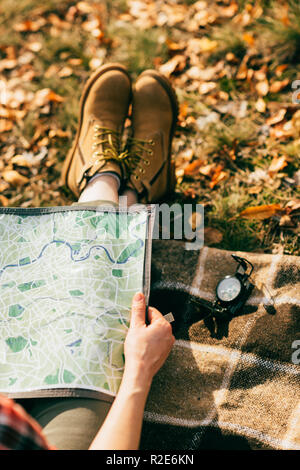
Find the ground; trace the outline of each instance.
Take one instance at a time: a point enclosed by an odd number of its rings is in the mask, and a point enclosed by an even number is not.
[[[134,79],[146,68],[156,68],[169,77],[178,95],[180,112],[173,148],[173,157],[176,164],[177,186],[172,202],[205,204],[206,244],[226,249],[299,255],[299,187],[300,111],[297,92],[300,86],[296,81],[300,76],[300,7],[297,0],[216,1],[170,0],[110,0],[96,1],[46,0],[41,3],[35,0],[2,0],[0,6],[0,203],[4,206],[36,207],[70,204],[74,199],[71,193],[59,184],[59,176],[63,160],[70,146],[76,130],[79,97],[84,83],[92,71],[103,63],[117,61],[126,65]]]

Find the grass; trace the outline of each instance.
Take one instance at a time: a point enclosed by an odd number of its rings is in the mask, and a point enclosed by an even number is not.
[[[298,0],[290,0],[282,5],[275,1],[269,2],[269,8],[266,9],[266,15],[259,20],[257,30],[262,41],[262,46],[263,46],[270,50],[273,60],[277,63],[282,63],[286,61],[293,63],[298,63],[300,52],[300,5]]]

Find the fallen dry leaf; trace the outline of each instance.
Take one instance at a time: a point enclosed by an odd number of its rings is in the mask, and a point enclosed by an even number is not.
[[[199,85],[199,93],[202,95],[206,94],[210,92],[216,88],[217,84],[214,82],[204,82]]]
[[[286,113],[286,109],[280,109],[277,113],[270,117],[266,120],[266,124],[269,126],[271,126],[280,122],[284,119]]]
[[[277,93],[286,87],[289,83],[290,82],[288,78],[285,79],[281,81],[276,81],[271,84],[269,89],[270,93]]]
[[[32,162],[31,162],[23,155],[16,155],[9,161],[13,164],[16,165],[30,168],[32,166]]]
[[[278,213],[282,210],[282,208],[280,204],[271,204],[269,205],[253,206],[246,209],[239,214],[239,217],[250,219],[257,219],[262,220],[267,219]]]
[[[220,182],[227,178],[228,176],[227,172],[223,171],[223,165],[217,165],[217,167],[215,168],[211,177],[211,182],[209,183],[209,187],[212,189]]]
[[[292,200],[287,203],[285,207],[287,213],[296,212],[300,211],[300,199],[295,199],[297,200]]]
[[[286,214],[285,214],[280,218],[279,225],[282,227],[295,227],[296,225],[296,223],[292,220],[290,216]]]
[[[204,37],[198,40],[198,45],[200,49],[200,52],[213,52],[218,46],[218,45],[217,41],[213,41],[210,39],[206,37]]]
[[[2,207],[7,207],[9,204],[9,199],[3,195],[0,195],[0,203]]]
[[[253,34],[249,33],[244,33],[243,35],[243,39],[249,46],[253,46],[255,42]]]
[[[46,20],[44,18],[40,17],[39,19],[35,20],[26,20],[20,23],[15,24],[14,26],[14,30],[18,32],[35,32],[39,30],[40,28],[46,24]]]
[[[4,119],[0,118],[0,133],[10,131],[13,127],[13,121],[6,119]]]
[[[257,91],[260,96],[266,96],[268,94],[269,90],[269,85],[268,80],[264,80],[259,82],[255,85],[255,87]]]
[[[180,121],[184,121],[188,113],[189,107],[188,103],[186,102],[184,102],[180,104],[179,111],[178,120]]]
[[[200,159],[196,159],[198,160],[195,160],[191,163],[185,167],[184,172],[185,175],[188,176],[193,176],[199,174],[199,168],[206,162]]]
[[[274,176],[276,173],[280,171],[288,165],[285,155],[280,157],[275,157],[272,161],[270,166],[268,170],[268,172],[270,176]]]
[[[229,18],[233,17],[237,12],[239,7],[237,3],[233,1],[234,2],[231,2],[229,6],[221,7],[219,10],[220,14],[224,17]]]
[[[287,69],[288,68],[288,64],[282,64],[278,66],[277,66],[275,70],[275,74],[279,77],[282,75],[283,71]]]
[[[256,110],[261,113],[264,113],[266,110],[266,104],[263,98],[261,97],[256,101],[255,106]]]
[[[200,173],[205,176],[211,176],[213,173],[216,167],[216,164],[214,163],[210,163],[212,164],[209,164],[202,166],[199,170]]]

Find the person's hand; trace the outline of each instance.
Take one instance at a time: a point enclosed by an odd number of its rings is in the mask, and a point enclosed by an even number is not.
[[[124,345],[125,361],[125,369],[124,373],[127,378],[133,377],[135,380],[140,379],[141,383],[151,384],[152,379],[163,364],[168,356],[174,343],[175,339],[172,333],[172,328],[170,324],[156,308],[148,307],[148,317],[150,324],[146,325],[145,319],[146,311],[145,297],[142,293],[138,293],[133,297],[130,326]]]

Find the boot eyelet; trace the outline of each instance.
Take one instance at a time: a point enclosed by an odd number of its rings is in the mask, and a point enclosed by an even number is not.
[[[150,161],[149,160],[145,160],[145,165],[149,166],[150,165]]]
[[[134,175],[135,180],[139,180],[139,176],[138,175]]]

